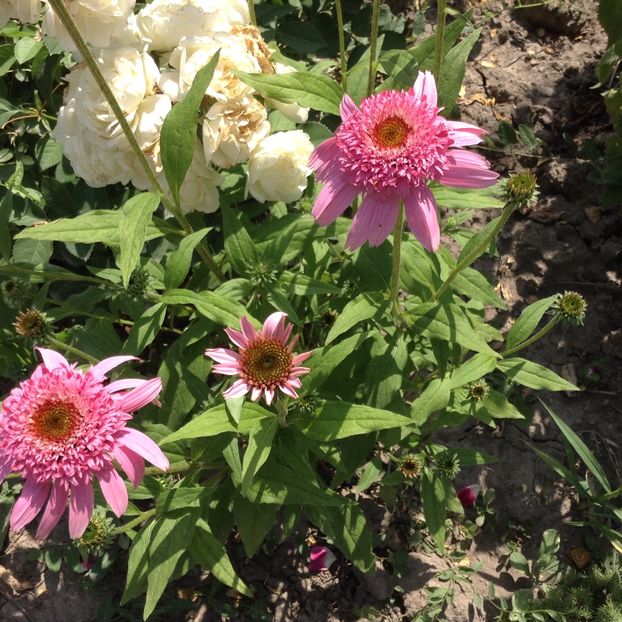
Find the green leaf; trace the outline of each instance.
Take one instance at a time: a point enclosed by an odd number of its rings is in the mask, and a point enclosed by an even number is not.
[[[168,436],[161,440],[159,444],[163,445],[180,440],[215,436],[227,432],[239,432],[248,434],[253,427],[262,419],[268,417],[273,419],[274,415],[257,404],[246,402],[243,406],[242,414],[239,425],[235,426],[227,411],[226,404],[220,404],[196,416],[189,422]]]
[[[205,495],[206,489],[202,487],[196,486],[194,487],[180,487],[172,489],[166,489],[156,498],[156,509],[159,514],[190,508],[200,508],[201,496]]]
[[[383,314],[387,303],[378,301],[365,294],[360,294],[346,305],[337,318],[326,338],[326,344],[328,344],[357,324],[370,319],[375,316]]]
[[[622,4],[617,0],[600,0],[598,11],[598,16],[600,21],[608,36],[610,44],[622,39]]]
[[[233,512],[246,555],[250,558],[256,553],[266,536],[274,527],[277,523],[276,516],[280,506],[268,504],[258,504],[252,503],[237,493],[233,500]]]
[[[242,463],[242,479],[241,483],[243,495],[246,493],[256,473],[266,461],[272,448],[272,443],[279,426],[276,418],[263,418],[258,420],[249,432],[249,439]]]
[[[358,349],[368,338],[370,334],[364,333],[359,333],[348,338],[342,341],[337,344],[316,349],[310,358],[305,362],[305,366],[311,369],[310,373],[301,378],[303,385],[300,394],[307,394],[316,391],[331,375],[335,368]]]
[[[152,215],[160,203],[160,197],[151,193],[142,193],[131,198],[122,206],[120,220],[118,225],[119,251],[117,258],[117,265],[121,271],[123,286],[128,287],[131,274],[139,262],[141,252],[146,240],[148,226],[151,221]]]
[[[467,267],[458,273],[451,284],[451,288],[458,293],[474,299],[486,305],[490,305],[500,309],[507,310],[507,305],[503,302],[485,276],[473,268]]]
[[[471,51],[478,39],[482,28],[478,28],[453,47],[448,52],[443,60],[438,84],[439,100],[439,106],[446,107],[449,113],[454,106],[460,91],[465,71],[466,62]]]
[[[326,45],[326,40],[320,31],[312,23],[308,21],[302,24],[298,21],[290,22],[279,23],[275,33],[275,38],[280,45],[288,46],[297,52],[303,54],[312,54]]]
[[[210,228],[205,228],[188,235],[181,240],[177,249],[170,253],[167,260],[164,281],[165,289],[171,289],[179,287],[183,282],[189,272],[191,265],[193,252],[195,248],[202,240],[210,230]]]
[[[606,492],[611,492],[611,486],[602,467],[594,455],[576,433],[555,413],[552,410],[548,405],[541,401],[546,410],[557,425],[565,438],[585,464],[589,470]]]
[[[53,246],[51,242],[44,240],[19,239],[15,241],[13,248],[13,262],[35,266],[47,263],[52,255],[53,250]]]
[[[366,433],[393,428],[412,425],[412,419],[385,410],[377,409],[366,406],[335,401],[325,401],[319,409],[312,414],[299,414],[292,418],[291,423],[297,427],[307,436],[314,439],[324,441],[335,440]]]
[[[253,592],[240,578],[236,573],[226,552],[223,546],[220,542],[213,534],[208,524],[203,518],[199,518],[194,535],[190,551],[197,563],[205,567],[222,583],[231,587],[241,593],[249,597],[253,596]]]
[[[177,103],[166,116],[161,131],[161,157],[165,175],[176,204],[179,204],[179,192],[192,161],[195,147],[197,141],[196,134],[201,102],[211,81],[220,56],[219,50],[204,67],[198,71],[188,92],[181,102]]]
[[[219,324],[226,326],[238,326],[240,318],[245,315],[250,317],[245,307],[239,303],[210,291],[196,292],[184,289],[173,289],[164,293],[162,297],[162,302],[169,305],[191,305],[203,316]]]
[[[426,524],[436,544],[437,552],[440,556],[444,553],[445,543],[445,529],[446,507],[447,496],[444,482],[440,477],[430,470],[426,469],[423,474],[421,479],[420,492]]]
[[[156,525],[156,521],[152,521],[146,526],[140,530],[133,540],[129,551],[127,575],[125,588],[120,603],[122,605],[146,590],[147,584],[147,574],[149,566],[148,550]]]
[[[119,247],[119,224],[122,212],[114,210],[94,210],[72,218],[64,218],[42,225],[28,227],[16,235],[15,239],[32,239],[56,241],[62,242],[90,244],[100,242],[114,248]],[[164,234],[154,226],[147,226],[147,239],[154,239]]]
[[[303,72],[296,72],[284,74],[253,74],[238,71],[237,75],[241,80],[255,89],[265,97],[288,103],[296,103],[303,107],[332,114],[339,115],[339,106],[344,92],[335,81],[325,76]]]
[[[524,419],[524,417],[516,407],[507,400],[504,396],[493,389],[490,389],[488,394],[482,402],[478,411],[483,410],[494,418]]]
[[[19,64],[23,64],[34,58],[43,47],[43,41],[28,37],[24,37],[15,43],[14,52],[15,58]]]
[[[440,185],[433,185],[430,188],[438,205],[450,209],[500,209],[504,207],[504,202],[498,198],[499,189],[497,185],[482,189],[458,189]]]
[[[47,136],[37,147],[37,158],[41,171],[47,170],[62,161],[63,153],[63,145],[50,136]]]
[[[352,562],[357,568],[363,572],[369,571],[373,566],[375,560],[372,548],[372,533],[366,522],[365,516],[360,508],[352,502],[346,502],[342,508],[311,507],[304,509],[311,520]]]
[[[302,273],[294,273],[285,269],[279,277],[279,284],[292,295],[307,296],[329,294],[338,294],[340,291],[338,287],[320,280],[314,279]]]
[[[144,609],[144,619],[148,618],[155,609],[158,602],[174,573],[178,562],[191,545],[199,513],[198,509],[180,515],[170,516],[162,516],[155,520],[156,525],[149,543],[149,568],[147,578],[147,591]]]
[[[512,380],[522,385],[535,389],[542,389],[554,391],[579,391],[580,389],[573,384],[567,381],[552,371],[543,366],[522,358],[516,357],[502,360],[497,363],[497,368]]]
[[[470,266],[478,257],[485,253],[494,254],[494,240],[491,240],[490,245],[482,247],[478,252],[478,247],[491,235],[491,231],[495,228],[500,218],[495,218],[488,223],[479,231],[470,238],[463,248],[458,258],[457,263],[459,263],[468,258]]]
[[[456,305],[450,305],[438,303],[424,303],[414,308],[412,312],[411,328],[417,331],[425,333],[428,337],[439,339],[452,343],[456,342],[468,349],[489,354],[498,358],[498,354],[491,349],[483,338],[474,329],[462,310]]]
[[[242,216],[239,211],[235,212],[226,205],[222,205],[221,210],[223,218],[223,229],[225,250],[230,263],[235,272],[246,277],[256,267],[259,260],[253,241],[245,227],[242,221]]]
[[[557,294],[535,302],[525,308],[509,330],[506,337],[506,349],[513,348],[525,341],[532,335],[543,316],[548,311],[558,298]]]
[[[421,394],[416,398],[411,407],[411,418],[419,425],[424,424],[432,413],[443,409],[448,405],[450,397],[450,383],[445,380],[437,379],[432,380]]]
[[[147,346],[152,343],[156,336],[157,336],[166,316],[166,306],[162,303],[157,303],[146,310],[138,320],[133,325],[127,340],[123,347],[123,353],[127,354],[140,355]]]
[[[452,372],[449,381],[449,388],[451,389],[462,386],[468,383],[472,382],[481,378],[495,369],[497,364],[497,358],[487,353],[478,353],[469,359],[459,367]]]

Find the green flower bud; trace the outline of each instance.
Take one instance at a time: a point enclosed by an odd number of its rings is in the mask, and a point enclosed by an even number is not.
[[[29,308],[19,313],[13,325],[17,334],[23,337],[28,338],[38,339],[42,337],[49,331],[50,325],[44,314],[35,308]]]
[[[552,309],[561,315],[562,319],[569,323],[579,325],[583,325],[583,323],[587,309],[587,304],[582,295],[576,292],[567,291],[559,296]]]

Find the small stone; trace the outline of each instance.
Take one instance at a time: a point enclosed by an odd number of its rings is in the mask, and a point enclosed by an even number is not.
[[[588,220],[592,223],[597,223],[601,220],[602,212],[601,208],[597,207],[588,207],[584,209],[585,213]]]

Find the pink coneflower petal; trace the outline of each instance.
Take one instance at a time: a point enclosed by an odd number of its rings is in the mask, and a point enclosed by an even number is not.
[[[40,521],[36,535],[37,539],[44,539],[48,537],[51,532],[58,523],[66,507],[68,499],[68,490],[64,482],[56,482],[53,486],[45,509]]]
[[[425,97],[428,105],[432,107],[437,107],[437,91],[433,75],[429,71],[419,73],[412,89],[413,94],[418,98]]]
[[[0,462],[0,483],[2,483],[6,477],[11,471],[11,466],[9,460],[4,460],[6,461]]]
[[[421,186],[405,198],[404,204],[407,221],[410,229],[426,250],[431,251],[437,251],[440,241],[440,230],[435,200],[431,191],[425,186]]]
[[[33,520],[49,497],[37,531],[42,538],[48,536],[68,504],[70,535],[78,538],[86,529],[93,510],[93,479],[99,479],[104,495],[118,515],[127,507],[125,485],[115,469],[115,459],[129,475],[136,486],[144,474],[144,456],[159,468],[166,468],[169,462],[154,442],[140,432],[126,427],[133,411],[155,400],[161,389],[161,379],[123,379],[108,384],[104,374],[120,364],[136,357],[125,356],[111,357],[83,371],[52,350],[41,349],[42,364],[37,367],[29,378],[12,390],[2,404],[0,416],[0,476],[13,471],[24,479],[24,488],[12,512],[11,529],[20,529]]]
[[[110,507],[118,518],[126,512],[128,502],[128,492],[122,479],[113,467],[104,471],[98,475],[99,484],[103,494]]]
[[[133,412],[154,401],[160,392],[162,387],[162,382],[160,378],[156,377],[125,393],[117,397],[118,404],[125,412]]]
[[[82,483],[72,486],[69,502],[69,534],[72,539],[76,539],[82,536],[88,525],[93,512],[94,504],[94,496],[91,482],[86,483]]]
[[[225,328],[225,332],[233,343],[238,347],[243,348],[248,345],[248,339],[243,333],[230,328]]]
[[[312,572],[322,572],[328,570],[330,567],[336,560],[334,553],[326,546],[314,546],[311,550],[309,556],[309,570]]]
[[[61,354],[53,350],[38,347],[36,348],[40,355],[43,363],[49,371],[51,371],[59,367],[69,367],[69,363],[65,357]]]
[[[359,110],[355,103],[349,95],[345,94],[342,99],[340,105],[340,115],[343,120],[347,120],[351,118],[356,116]]]
[[[143,458],[135,452],[124,446],[116,445],[113,451],[113,455],[127,475],[134,487],[138,486],[142,480],[144,476],[145,467]]]
[[[328,180],[320,192],[312,210],[312,215],[321,226],[327,226],[336,220],[351,204],[354,199],[361,190],[346,182],[341,177],[337,177]]]
[[[475,506],[480,490],[480,486],[476,484],[464,486],[456,493],[461,503],[465,509],[467,509]]]
[[[90,369],[91,373],[99,380],[103,380],[108,372],[126,362],[138,359],[134,356],[124,355],[122,356],[115,356],[104,359],[95,365]]]
[[[130,428],[124,428],[119,434],[117,438],[118,442],[123,446],[131,450],[161,470],[167,470],[169,466],[169,461],[155,442],[143,433],[137,430]]]
[[[39,483],[31,479],[25,481],[24,487],[20,496],[16,502],[11,512],[10,519],[11,530],[16,531],[21,529],[34,519],[42,508],[49,496],[51,487],[51,483],[47,482],[43,483]]]
[[[355,216],[346,241],[346,247],[353,250],[361,246],[364,242],[368,242],[371,246],[379,246],[388,236],[395,224],[400,203],[399,196],[389,196],[372,193],[368,193],[363,200]]]
[[[485,132],[473,125],[447,120],[438,113],[436,84],[430,72],[418,73],[414,86],[408,91],[386,90],[363,99],[359,108],[346,94],[340,105],[342,121],[334,136],[318,146],[311,156],[309,164],[323,186],[316,199],[311,213],[320,226],[327,226],[342,214],[359,193],[364,199],[354,218],[346,244],[348,248],[355,249],[366,242],[373,246],[382,243],[388,236],[395,222],[400,199],[411,203],[409,223],[413,231],[419,231],[426,248],[437,248],[435,226],[431,218],[430,201],[425,189],[430,181],[458,187],[479,188],[493,185],[498,176],[490,170],[488,162],[480,156],[463,151],[458,148],[478,143]],[[415,222],[416,213],[422,222]]]
[[[206,350],[205,354],[217,361],[227,361],[213,366],[212,371],[223,374],[241,376],[223,394],[225,398],[240,397],[250,392],[250,399],[257,402],[263,395],[268,406],[272,403],[278,389],[290,397],[297,397],[294,387],[301,385],[295,376],[307,373],[310,369],[296,366],[310,356],[310,352],[292,354],[297,341],[297,336],[291,339],[292,325],[286,321],[288,316],[279,310],[267,317],[259,331],[255,331],[247,317],[240,320],[246,343],[234,357],[227,355],[231,351],[221,348]]]

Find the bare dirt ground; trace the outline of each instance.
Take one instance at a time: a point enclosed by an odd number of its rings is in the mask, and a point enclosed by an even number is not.
[[[511,0],[449,0],[452,8],[474,10],[473,22],[484,30],[469,65],[460,104],[463,119],[486,128],[492,136],[486,154],[500,173],[534,170],[540,185],[540,198],[532,210],[514,215],[499,239],[500,258],[484,263],[511,310],[497,319],[501,326],[529,303],[539,298],[570,289],[582,293],[589,305],[584,327],[559,327],[524,355],[557,371],[585,389],[578,395],[541,393],[541,397],[577,431],[605,464],[616,486],[621,485],[616,458],[622,441],[622,408],[619,397],[622,380],[622,212],[619,206],[607,209],[601,207],[598,163],[591,155],[601,149],[610,130],[593,69],[606,48],[606,38],[596,19],[597,0],[554,1],[531,9],[513,9]],[[239,599],[193,575],[186,582],[203,593],[192,613],[162,614],[153,620],[192,620],[196,622],[223,620],[294,620],[301,622],[413,619],[426,602],[426,587],[442,585],[434,576],[451,562],[408,546],[401,535],[410,519],[406,499],[396,512],[370,501],[367,512],[375,528],[385,533],[389,556],[373,576],[362,576],[340,560],[327,572],[311,576],[306,565],[305,530],[277,547],[271,555],[261,552],[251,562],[240,561],[240,575],[255,588],[257,598],[252,604]],[[486,593],[489,580],[501,596],[527,585],[503,565],[509,541],[518,540],[533,553],[545,528],[561,528],[563,554],[581,542],[581,533],[561,523],[576,510],[576,499],[529,448],[530,443],[563,460],[563,449],[557,429],[536,402],[534,419],[525,426],[508,425],[493,431],[477,424],[438,437],[449,445],[474,447],[498,457],[498,464],[464,471],[461,483],[477,482],[496,491],[494,521],[488,521],[469,552],[470,564],[482,563],[471,584],[457,588],[456,598],[444,615],[449,622],[494,620],[494,609],[483,618],[472,609],[473,592]],[[92,622],[100,595],[83,592],[77,575],[70,572],[52,573],[39,562],[29,560],[24,551],[36,545],[26,533],[12,538],[0,559],[0,622]],[[501,120],[532,128],[539,143],[504,148],[497,135]],[[413,14],[409,2],[393,2],[394,8]],[[139,609],[110,619],[134,620]]]

